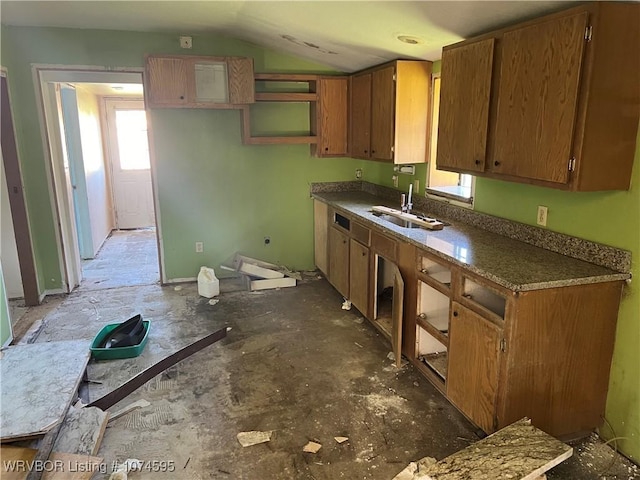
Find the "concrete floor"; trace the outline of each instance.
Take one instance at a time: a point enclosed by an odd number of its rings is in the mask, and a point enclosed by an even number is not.
[[[341,310],[342,297],[324,280],[312,276],[293,288],[253,293],[237,289],[241,282],[223,281],[220,302],[213,306],[197,295],[196,284],[162,287],[157,284],[96,289],[79,289],[47,315],[36,341],[91,339],[105,323],[124,320],[138,312],[152,322],[149,342],[140,358],[89,363],[88,379],[103,383],[88,385],[93,400],[172,352],[223,326],[232,327],[226,338],[178,364],[139,389],[112,410],[143,398],[152,404],[113,421],[107,428],[99,454],[110,465],[115,459],[140,458],[150,470],[131,474],[130,479],[345,479],[391,479],[411,461],[430,456],[440,459],[477,441],[476,429],[409,364],[397,369],[387,357],[389,345],[356,310]],[[574,444],[576,455],[551,471],[549,479],[623,479],[640,478],[637,468],[594,436]],[[273,430],[271,442],[244,448],[235,440],[239,431]],[[302,453],[302,448],[310,439],[323,445],[318,454]],[[349,436],[349,441],[338,446],[333,436]],[[174,472],[153,472],[173,465]]]

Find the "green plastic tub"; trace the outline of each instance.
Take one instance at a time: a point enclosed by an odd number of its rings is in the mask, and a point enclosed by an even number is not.
[[[116,323],[108,324],[101,329],[94,339],[90,348],[93,358],[97,360],[106,360],[138,357],[142,352],[148,340],[150,325],[150,320],[143,320],[143,323],[145,331],[144,336],[139,344],[126,347],[110,348],[102,348],[98,347],[102,342],[120,323]]]

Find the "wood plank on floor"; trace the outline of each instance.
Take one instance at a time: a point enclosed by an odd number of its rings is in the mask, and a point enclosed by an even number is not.
[[[99,471],[103,459],[98,457],[53,452],[43,467],[44,472],[42,480],[90,480],[94,473]],[[2,459],[1,476],[2,480],[23,480],[27,478],[29,462],[33,462],[38,450],[22,447],[17,447],[2,445],[0,449],[0,455]]]
[[[89,340],[79,341],[49,342],[10,346],[0,352],[0,400],[2,404],[0,411],[0,433],[2,442],[13,441],[43,434],[60,422],[77,391],[90,357]]]

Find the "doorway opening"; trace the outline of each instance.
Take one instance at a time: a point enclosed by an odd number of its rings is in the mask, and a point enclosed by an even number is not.
[[[69,292],[78,286],[82,289],[97,289],[157,283],[161,280],[161,261],[156,223],[152,162],[150,157],[147,118],[144,106],[142,73],[123,72],[39,70],[45,127],[51,160],[52,184],[59,220],[59,250],[61,254],[61,269],[65,278],[63,291]]]

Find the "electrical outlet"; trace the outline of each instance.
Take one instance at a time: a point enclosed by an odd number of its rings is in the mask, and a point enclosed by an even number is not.
[[[548,207],[544,206],[538,206],[537,217],[537,224],[542,226],[546,226],[547,224],[548,211]]]
[[[415,181],[414,179],[414,185],[413,192],[417,194],[419,192],[420,182],[417,178]]]
[[[204,245],[203,242],[195,242],[195,252],[198,253],[203,253],[204,249]]]
[[[181,48],[186,49],[191,49],[192,47],[192,37],[190,36],[180,36],[179,38],[180,46]]]
[[[359,168],[355,170],[355,178],[357,179],[361,179],[363,174],[363,170]]]
[[[392,178],[393,185],[396,189],[398,186],[398,175],[393,175]]]

